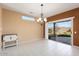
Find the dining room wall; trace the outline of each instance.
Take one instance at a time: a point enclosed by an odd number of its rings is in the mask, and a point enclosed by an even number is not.
[[[66,18],[73,17],[74,17],[73,22],[73,45],[78,46],[79,46],[79,8],[76,8],[71,10],[58,14],[57,14],[53,16],[51,16],[47,18],[48,20],[48,22],[53,21],[54,21]]]
[[[5,9],[2,9],[2,26],[3,30],[2,34],[17,34],[18,36],[19,43],[20,42],[31,42],[36,40],[40,40],[42,37],[42,28],[41,24],[34,21],[32,21],[22,20],[21,16],[26,15],[27,17],[27,14],[24,14],[17,12]]]

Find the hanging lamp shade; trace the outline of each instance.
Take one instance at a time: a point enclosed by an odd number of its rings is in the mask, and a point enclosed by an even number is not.
[[[47,20],[44,16],[43,11],[43,6],[45,5],[41,4],[41,12],[40,16],[42,16],[36,21],[38,22],[42,22],[40,23],[47,22]]]

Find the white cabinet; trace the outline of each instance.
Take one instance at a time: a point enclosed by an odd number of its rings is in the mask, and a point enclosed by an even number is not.
[[[6,35],[2,35],[2,47],[8,47],[13,46],[17,44],[17,35],[15,34],[4,34]]]

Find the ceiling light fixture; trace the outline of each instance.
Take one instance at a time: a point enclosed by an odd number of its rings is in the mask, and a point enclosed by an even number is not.
[[[41,5],[41,15],[40,13],[41,17],[37,20],[37,22],[41,22],[42,23],[47,22],[47,20],[44,16],[43,11],[43,6],[45,5],[41,4],[40,7]]]

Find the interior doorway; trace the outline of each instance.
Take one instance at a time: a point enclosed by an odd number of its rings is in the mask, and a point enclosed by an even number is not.
[[[60,42],[67,44],[72,45],[73,41],[72,43],[73,39],[73,19],[71,18],[67,18],[63,20],[54,21],[50,22],[48,22],[47,26],[48,32],[47,30],[48,34],[47,35],[49,40],[52,40]]]

